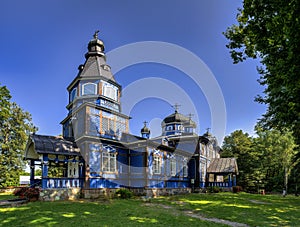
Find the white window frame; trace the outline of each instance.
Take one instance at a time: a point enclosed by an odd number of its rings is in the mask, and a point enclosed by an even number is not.
[[[153,174],[161,174],[161,170],[162,162],[161,157],[158,155],[154,155],[153,158],[152,170]]]
[[[118,99],[118,91],[117,87],[107,83],[104,83],[103,86],[103,95],[113,100],[117,101]]]
[[[184,160],[183,163],[183,177],[188,177],[188,166],[187,161]]]
[[[102,171],[105,173],[111,172],[115,172],[117,171],[117,167],[116,160],[117,154],[114,152],[109,152],[106,151],[102,152]],[[106,162],[105,160],[106,158]]]
[[[170,161],[170,172],[171,176],[176,176],[177,173],[176,168],[176,159],[175,158],[171,158]]]
[[[96,95],[97,93],[97,84],[95,83],[90,82],[82,84],[82,92],[81,92],[83,96],[86,95]],[[95,92],[93,93],[89,93],[87,94],[83,91],[85,91],[85,86],[89,86],[87,85],[94,85],[95,89]]]
[[[172,125],[167,125],[166,127],[166,131],[173,131],[174,129],[173,130],[174,126]]]

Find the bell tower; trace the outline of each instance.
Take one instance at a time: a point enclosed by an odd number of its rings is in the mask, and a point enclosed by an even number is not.
[[[125,115],[121,113],[121,105],[120,100],[122,87],[116,81],[111,71],[110,66],[106,64],[106,59],[104,42],[98,38],[99,31],[96,31],[88,44],[88,51],[85,55],[85,63],[79,66],[77,75],[67,88],[69,95],[69,103],[66,108],[68,109],[68,115],[61,123],[63,126],[63,134],[64,138],[77,141],[79,139],[86,136],[91,137],[103,137],[117,140],[120,139],[122,132],[128,132],[128,124],[129,116]]]

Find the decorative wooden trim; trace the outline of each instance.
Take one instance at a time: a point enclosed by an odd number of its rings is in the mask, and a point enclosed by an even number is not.
[[[103,94],[102,87],[103,85],[101,81],[98,83],[98,93],[99,95],[103,95],[102,92]]]

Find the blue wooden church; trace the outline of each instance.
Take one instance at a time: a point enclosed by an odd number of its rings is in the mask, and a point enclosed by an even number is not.
[[[31,170],[30,183],[32,187],[40,187],[44,190],[52,189],[78,188],[87,194],[89,190],[127,188],[142,193],[148,190],[155,190],[161,194],[186,192],[209,186],[216,186],[229,188],[235,185],[235,179],[238,172],[235,159],[227,158],[220,158],[220,148],[215,137],[208,132],[201,136],[196,134],[196,124],[191,118],[179,113],[176,107],[175,112],[165,117],[161,124],[162,130],[161,136],[152,138],[145,121],[140,136],[129,134],[129,123],[130,117],[122,113],[120,100],[122,88],[117,82],[110,70],[110,66],[106,64],[106,56],[104,50],[104,43],[98,37],[97,31],[93,38],[88,44],[88,50],[85,56],[85,63],[79,66],[77,75],[67,88],[69,94],[68,115],[62,120],[63,136],[50,136],[34,134],[30,135],[25,152],[25,158],[29,161]],[[42,179],[35,179],[34,173],[39,166],[42,171]]]

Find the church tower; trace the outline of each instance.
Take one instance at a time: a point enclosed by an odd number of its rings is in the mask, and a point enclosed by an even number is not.
[[[63,138],[70,140],[77,141],[82,138],[87,137],[89,138],[94,137],[100,138],[99,137],[119,140],[123,132],[128,132],[128,123],[129,117],[121,113],[121,105],[120,100],[122,87],[116,81],[110,69],[110,67],[106,62],[106,57],[104,52],[105,48],[103,41],[98,38],[98,31],[96,31],[92,39],[88,44],[88,52],[85,54],[86,62],[78,67],[79,72],[75,78],[67,88],[69,95],[69,103],[66,108],[68,109],[68,115],[61,123],[63,126]]]

